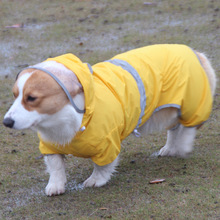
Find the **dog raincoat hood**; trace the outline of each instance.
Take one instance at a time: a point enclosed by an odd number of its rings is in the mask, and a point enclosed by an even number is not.
[[[130,51],[120,54],[105,62],[98,63],[92,66],[93,74],[87,64],[81,62],[77,57],[72,54],[68,54],[53,58],[47,59],[60,62],[75,73],[83,87],[85,98],[85,111],[82,124],[86,129],[77,133],[70,144],[63,146],[58,146],[52,143],[47,143],[41,140],[40,147],[42,154],[71,154],[81,157],[90,158],[98,165],[102,166],[111,163],[118,155],[120,151],[120,143],[126,137],[137,127],[139,127],[148,120],[153,113],[163,108],[170,107],[178,108],[180,111],[180,123],[187,127],[196,126],[207,120],[210,114],[212,105],[212,97],[210,87],[205,73],[198,59],[193,51],[185,45],[154,45]]]

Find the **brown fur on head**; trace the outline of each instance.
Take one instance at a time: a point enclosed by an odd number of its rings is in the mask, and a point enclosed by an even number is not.
[[[31,74],[24,86],[23,91],[22,104],[26,110],[31,111],[35,110],[42,114],[53,114],[61,110],[63,106],[67,104],[69,101],[65,93],[58,83],[48,74],[40,70],[29,69],[22,71],[17,80],[13,88],[13,92],[16,99],[19,95],[19,91],[17,83],[20,77],[25,74]],[[82,87],[74,73],[70,74],[61,74],[58,72],[53,72],[54,75],[57,76],[67,89],[71,95],[73,97],[83,91]]]

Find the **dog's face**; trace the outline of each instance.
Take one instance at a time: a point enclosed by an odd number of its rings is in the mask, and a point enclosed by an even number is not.
[[[16,129],[26,129],[30,128],[34,129],[42,125],[48,121],[53,116],[59,113],[69,102],[68,98],[62,89],[56,81],[52,77],[45,73],[39,70],[28,69],[21,72],[13,87],[13,92],[15,99],[13,104],[6,114],[3,122],[5,126]],[[72,82],[78,79],[74,76],[73,80],[66,79],[67,83],[63,80],[72,97],[76,96],[77,94],[81,92],[81,88],[75,83]],[[69,85],[71,81],[71,85]]]
[[[5,116],[5,120],[8,119],[9,127],[16,129],[24,129],[34,127],[38,125],[42,120],[46,120],[48,116],[57,112],[63,108],[68,101],[67,97],[60,86],[53,80],[48,75],[38,71],[34,71],[34,73],[27,72],[20,75],[13,88],[13,92],[15,99],[13,104]]]

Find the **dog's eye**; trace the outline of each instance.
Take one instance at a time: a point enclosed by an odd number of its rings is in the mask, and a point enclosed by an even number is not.
[[[32,96],[28,96],[27,99],[28,102],[32,102],[36,100],[37,98]]]

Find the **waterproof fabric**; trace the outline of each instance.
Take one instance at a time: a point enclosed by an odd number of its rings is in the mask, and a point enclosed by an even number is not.
[[[189,47],[182,45],[154,45],[138,49],[132,50],[114,57],[109,61],[96,64],[92,66],[93,71],[92,75],[87,64],[83,63],[74,54],[66,54],[58,57],[47,59],[56,61],[64,65],[75,73],[83,87],[85,96],[85,113],[83,117],[82,127],[87,128],[83,131],[79,131],[70,144],[63,146],[59,146],[52,143],[47,143],[42,140],[40,142],[40,150],[42,154],[72,154],[79,157],[91,158],[95,164],[102,166],[111,163],[118,155],[120,151],[120,143],[126,137],[135,129],[137,125],[142,126],[154,112],[166,107],[174,107],[180,109],[180,123],[187,127],[197,126],[206,121],[210,114],[212,106],[212,97],[210,87],[205,73],[196,55]],[[142,81],[143,89],[146,94],[144,109],[144,114],[141,114],[143,106],[141,99],[141,95],[140,87],[132,74],[122,66],[113,63],[118,61],[122,61],[133,67],[139,75]]]

